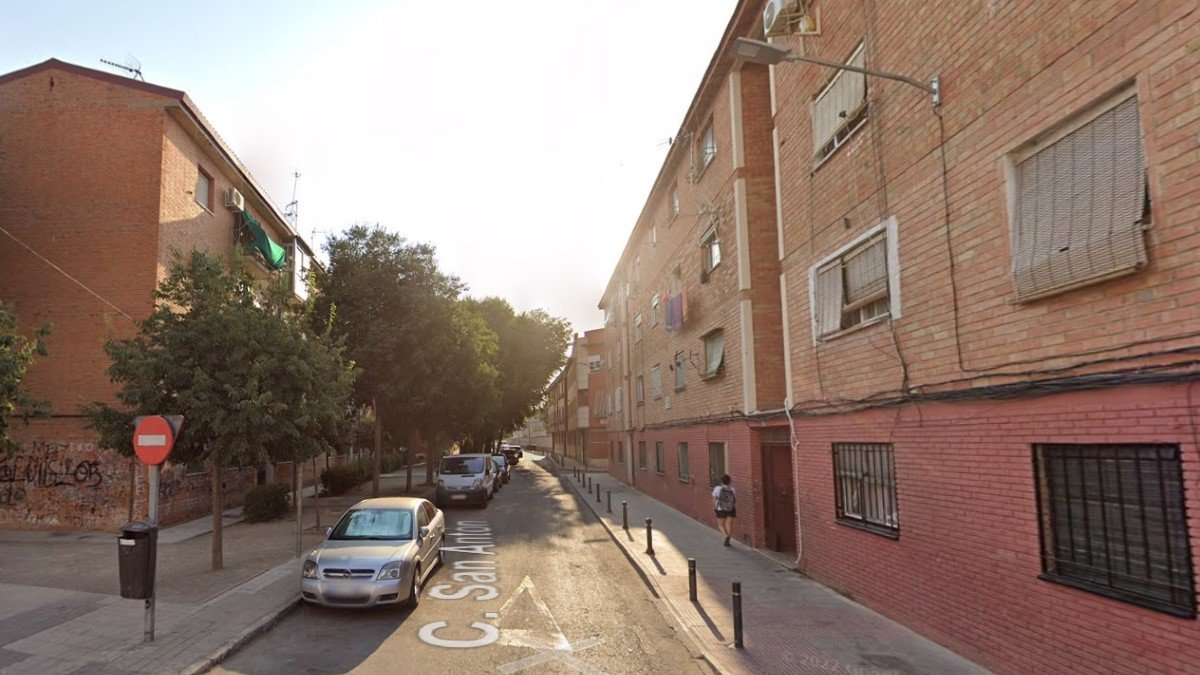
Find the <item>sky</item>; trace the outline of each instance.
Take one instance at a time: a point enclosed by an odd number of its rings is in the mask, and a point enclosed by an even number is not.
[[[186,91],[280,208],[291,201],[297,170],[298,230],[318,248],[328,235],[356,223],[378,224],[411,240],[435,244],[442,269],[466,281],[471,296],[503,296],[519,311],[541,308],[569,320],[577,332],[601,326],[602,316],[596,306],[689,105],[736,4],[736,0],[606,0],[598,2],[536,0],[336,1],[87,2],[4,0],[0,20],[0,74],[53,58],[119,73],[99,61],[139,62],[146,81]]]

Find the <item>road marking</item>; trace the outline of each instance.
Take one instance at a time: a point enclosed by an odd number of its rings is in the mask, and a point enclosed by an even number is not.
[[[501,607],[500,613],[503,614],[508,611],[522,593],[527,593],[533,601],[538,611],[552,623],[555,629],[551,636],[555,640],[555,649],[569,649],[569,642],[563,633],[559,624],[544,601],[540,597],[530,577],[526,575],[513,594]],[[521,633],[521,631],[510,631],[516,633]]]
[[[554,631],[549,635],[550,643],[546,644],[531,635],[530,631],[504,628],[501,633],[501,644],[511,646],[522,646],[535,649],[539,653],[497,667],[498,671],[508,674],[518,672],[549,661],[561,662],[589,675],[604,675],[604,672],[574,658],[571,654],[604,642],[600,637],[592,637],[571,645],[546,603],[541,599],[531,578],[527,575],[518,586],[515,593],[504,603],[500,610],[501,615],[510,609],[522,593],[528,594],[540,614],[547,618],[554,627]]]

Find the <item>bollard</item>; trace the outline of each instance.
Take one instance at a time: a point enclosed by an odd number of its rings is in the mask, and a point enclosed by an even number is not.
[[[587,478],[587,486],[588,492],[592,492],[592,477],[589,475]]]
[[[622,510],[622,516],[623,528],[626,532],[629,530],[628,519],[627,505],[627,501],[623,500],[621,504]]]
[[[601,503],[601,485],[597,481],[595,492],[595,500],[597,504]]]
[[[735,648],[740,649],[744,648],[743,640],[741,583],[735,580],[732,584],[733,613],[734,631],[734,644]]]
[[[647,545],[645,553],[648,555],[654,555],[655,553],[653,547],[652,536],[652,519],[648,517],[645,519],[646,533]]]
[[[612,508],[611,489],[606,491],[607,502],[606,509],[606,513],[611,514],[612,512]]]
[[[696,564],[696,560],[693,558],[688,558],[689,595],[690,601],[697,602],[697,587]]]

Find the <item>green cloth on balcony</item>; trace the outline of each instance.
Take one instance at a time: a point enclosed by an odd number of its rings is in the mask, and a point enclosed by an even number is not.
[[[254,246],[263,256],[270,267],[277,270],[282,269],[286,266],[287,258],[286,249],[273,241],[267,234],[265,230],[248,211],[244,210],[240,213],[243,223],[254,236]]]

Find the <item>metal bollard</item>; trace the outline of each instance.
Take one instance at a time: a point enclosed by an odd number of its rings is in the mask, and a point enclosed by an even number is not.
[[[589,475],[587,478],[587,488],[590,493],[592,490],[592,477]]]
[[[601,485],[597,481],[595,492],[595,499],[597,504],[601,503]]]
[[[628,520],[627,501],[623,500],[621,504],[622,510],[622,515],[623,529],[628,532],[629,529]]]
[[[648,517],[645,519],[646,533],[647,545],[645,553],[649,555],[654,555],[655,553],[653,548],[652,519]]]
[[[743,627],[741,583],[735,580],[732,584],[733,618],[734,626],[734,647],[740,649],[744,648],[743,635]]]
[[[696,562],[694,558],[688,558],[689,595],[690,601],[695,602],[697,601],[697,587]]]
[[[611,514],[612,512],[612,508],[611,489],[606,491],[607,502],[606,509],[606,513]]]

